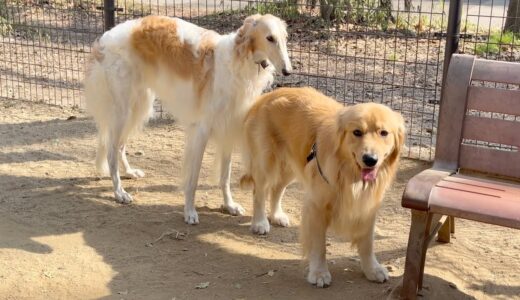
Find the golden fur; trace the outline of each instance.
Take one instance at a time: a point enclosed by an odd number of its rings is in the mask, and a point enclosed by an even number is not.
[[[136,53],[147,63],[152,66],[156,67],[160,64],[166,64],[170,69],[174,73],[182,79],[192,79],[198,85],[196,86],[198,98],[200,100],[208,82],[211,82],[214,70],[214,52],[219,35],[215,32],[211,30],[202,30],[199,44],[197,48],[193,44],[181,39],[178,34],[177,29],[177,20],[170,18],[159,16],[147,16],[142,19],[141,24],[134,29],[131,35],[130,42]]]
[[[330,279],[325,260],[325,234],[328,228],[349,241],[359,249],[363,270],[369,279],[382,282],[389,276],[376,261],[372,249],[375,216],[387,188],[394,178],[405,133],[403,117],[382,104],[368,103],[346,107],[311,88],[283,88],[261,96],[259,100],[250,110],[245,120],[244,156],[247,170],[241,181],[241,186],[254,185],[254,207],[252,231],[262,234],[267,233],[270,227],[265,214],[264,200],[269,193],[271,205],[270,222],[287,227],[289,221],[281,208],[281,198],[285,187],[294,179],[298,179],[304,186],[306,193],[302,215],[301,238],[304,256],[309,259],[310,267],[308,281],[321,286],[329,284]],[[372,169],[366,166],[362,157],[367,154],[380,158]],[[307,158],[315,142],[317,147],[317,157],[307,162]],[[359,137],[352,133],[357,130],[363,134]],[[318,170],[318,162],[324,175]]]

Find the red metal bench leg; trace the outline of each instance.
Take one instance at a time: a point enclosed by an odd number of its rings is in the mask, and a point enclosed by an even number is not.
[[[407,252],[406,257],[405,270],[403,278],[403,287],[401,291],[401,298],[406,299],[416,299],[418,290],[422,285],[422,280],[424,269],[425,257],[428,245],[428,237],[430,232],[431,220],[431,216],[427,212],[412,210],[412,220],[410,230]]]

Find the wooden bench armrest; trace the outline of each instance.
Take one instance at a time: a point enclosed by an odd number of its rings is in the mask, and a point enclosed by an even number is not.
[[[425,211],[429,209],[429,203],[430,194],[434,186],[440,181],[446,177],[452,175],[456,171],[430,168],[414,176],[408,183],[404,191],[402,199],[402,206],[407,208]]]

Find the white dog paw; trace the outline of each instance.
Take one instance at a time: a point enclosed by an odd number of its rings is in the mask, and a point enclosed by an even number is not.
[[[126,176],[127,176],[134,179],[141,178],[145,176],[145,174],[142,170],[138,169],[131,169],[126,171]]]
[[[232,203],[228,205],[224,204],[221,207],[222,209],[227,211],[230,214],[234,216],[242,216],[245,214],[245,210],[240,204],[236,203]]]
[[[284,227],[288,227],[290,224],[289,218],[284,212],[280,212],[271,216],[270,219],[271,224],[278,225]]]
[[[363,268],[364,273],[367,279],[371,281],[382,283],[388,280],[389,278],[388,272],[387,269],[376,262],[375,264],[366,268]]]
[[[121,191],[115,191],[115,197],[117,202],[121,204],[130,204],[133,200],[132,196],[130,194],[123,190],[119,190]]]
[[[268,220],[265,217],[265,219],[255,222],[253,221],[252,225],[251,226],[251,230],[252,232],[260,235],[264,235],[270,232],[270,225]]]
[[[310,271],[308,274],[307,278],[308,282],[320,288],[326,287],[330,285],[331,283],[331,275],[329,271],[327,270],[318,270],[314,271]]]
[[[195,209],[191,209],[189,210],[185,210],[184,215],[185,222],[188,224],[193,225],[199,224],[198,214],[197,213]]]

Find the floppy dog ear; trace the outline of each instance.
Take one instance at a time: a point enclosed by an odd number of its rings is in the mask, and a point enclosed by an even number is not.
[[[239,55],[245,55],[249,52],[254,52],[253,46],[253,42],[251,38],[251,30],[256,26],[257,20],[261,18],[261,14],[256,14],[248,17],[244,20],[243,25],[239,29],[235,41],[237,51]]]
[[[340,110],[336,119],[337,133],[337,140],[336,138],[337,143],[335,146],[335,152],[337,152],[343,143],[346,136],[346,128],[349,116],[349,111],[348,107],[345,107]]]
[[[400,113],[396,112],[393,113],[396,115],[396,124],[398,124],[397,128],[393,135],[394,135],[394,148],[388,159],[389,163],[392,164],[400,157],[400,153],[403,146],[404,146],[406,130],[405,127],[405,123],[404,119]]]

